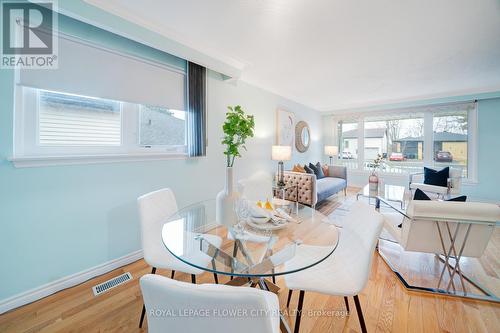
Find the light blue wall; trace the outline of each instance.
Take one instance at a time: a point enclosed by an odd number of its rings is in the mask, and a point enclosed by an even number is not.
[[[271,145],[275,143],[275,112],[278,107],[294,112],[298,120],[307,120],[311,127],[312,143],[310,150],[304,154],[294,153],[294,162],[318,161],[321,157],[321,117],[319,112],[242,82],[225,83],[217,73],[209,72],[207,85],[208,139],[207,157],[179,160],[64,166],[29,168],[15,168],[6,158],[12,156],[13,140],[13,71],[0,69],[0,300],[7,298],[130,253],[140,248],[140,233],[135,199],[140,195],[164,187],[171,187],[175,192],[180,206],[213,197],[223,187],[224,167],[223,146],[219,143],[222,136],[221,125],[224,119],[226,106],[239,104],[256,117],[256,136],[247,143],[248,151],[235,163],[236,179],[246,177],[259,170],[275,171],[276,165],[270,158]],[[108,20],[118,29],[121,21],[128,34],[135,32],[132,25],[119,19],[110,20],[109,15],[83,3],[81,15]],[[152,34],[156,41],[168,46],[169,40],[161,41],[157,35]],[[140,35],[146,36],[142,28],[136,28]],[[60,5],[81,2],[60,1]]]
[[[464,186],[464,193],[474,197],[488,199],[500,202],[500,98],[478,100],[478,184],[468,185]]]

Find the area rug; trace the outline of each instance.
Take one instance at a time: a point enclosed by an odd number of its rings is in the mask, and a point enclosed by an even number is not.
[[[329,222],[340,228],[344,227],[346,225],[351,222],[348,217],[350,211],[353,204],[357,201],[355,197],[350,197],[346,199],[345,198],[344,202],[329,215]],[[392,241],[396,241],[384,228],[381,233],[380,238],[385,239]],[[380,209],[380,213],[391,212],[395,212],[390,208],[382,205]],[[359,201],[363,201],[375,206],[375,200],[367,200],[369,198],[359,197]]]

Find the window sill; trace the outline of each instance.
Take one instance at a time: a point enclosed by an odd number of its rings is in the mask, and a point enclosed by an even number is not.
[[[146,161],[168,160],[177,159],[184,159],[188,157],[188,155],[184,153],[136,153],[132,154],[117,154],[95,155],[78,155],[56,156],[20,156],[7,158],[12,164],[17,168],[36,167],[54,166],[67,165],[96,164],[105,163],[133,162]]]

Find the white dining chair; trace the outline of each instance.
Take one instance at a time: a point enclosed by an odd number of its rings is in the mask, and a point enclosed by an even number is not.
[[[273,199],[272,186],[272,175],[262,171],[260,171],[255,173],[249,177],[238,181],[238,190],[243,197],[254,202],[259,200],[264,201],[268,199],[271,200]]]
[[[191,274],[191,279],[192,283],[196,283],[196,276],[205,272],[204,271],[186,264],[175,257],[169,252],[163,243],[162,238],[162,228],[167,219],[178,211],[175,195],[172,190],[168,188],[164,188],[141,196],[137,199],[138,205],[141,228],[141,236],[144,259],[146,263],[152,267],[151,273],[154,274],[158,268],[171,270],[171,278],[173,279],[176,271]],[[214,264],[213,258],[201,252],[196,254],[197,260],[202,265],[207,266],[211,263]],[[222,241],[219,237],[212,235],[203,235],[208,240],[215,246],[219,247]],[[141,328],[145,314],[145,308],[143,305],[139,326]],[[215,282],[218,283],[218,276],[214,273]]]
[[[366,203],[357,201],[351,208],[350,213],[345,217],[346,224],[340,231],[338,246],[332,254],[324,261],[308,269],[291,274],[285,275],[286,286],[290,289],[287,304],[288,308],[293,290],[300,290],[294,333],[299,332],[302,309],[305,295],[305,290],[335,296],[343,296],[348,313],[349,310],[348,296],[353,296],[362,332],[367,332],[358,295],[366,286],[371,268],[371,264],[378,238],[383,226],[383,216]],[[319,252],[330,251],[327,247],[309,246],[302,245],[297,247],[296,257],[286,263],[286,270],[292,270],[296,267],[300,267],[300,263],[308,258],[316,256]]]
[[[273,293],[254,288],[207,284],[195,285],[166,278],[162,276],[148,274],[140,278],[140,284],[145,303],[148,320],[148,332],[153,333],[176,332],[226,332],[249,333],[260,332],[276,333],[280,332],[279,302],[277,296]]]

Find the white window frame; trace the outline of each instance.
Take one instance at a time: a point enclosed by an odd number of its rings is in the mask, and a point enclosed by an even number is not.
[[[368,175],[370,171],[364,170],[364,124],[366,118],[372,118],[377,115],[388,115],[393,114],[397,115],[422,113],[424,117],[424,153],[423,166],[430,167],[434,167],[433,152],[433,114],[439,115],[439,111],[431,105],[424,108],[420,107],[402,110],[398,109],[370,112],[347,113],[337,116],[333,116],[334,122],[335,129],[339,121],[347,121],[352,122],[357,120],[358,124],[358,168],[349,168],[348,172],[361,175]],[[467,178],[464,178],[464,183],[469,184],[476,184],[478,180],[478,117],[477,102],[474,102],[474,108],[468,112],[468,129],[467,133],[468,139]],[[380,172],[381,177],[394,178],[403,178],[407,179],[409,173]],[[460,104],[473,102],[470,101],[466,102],[456,102]],[[334,141],[338,143],[338,136]]]
[[[16,167],[30,167],[60,165],[86,164],[133,161],[177,159],[187,157],[187,145],[177,146],[145,146],[139,144],[140,126],[140,111],[141,105],[124,102],[120,102],[121,106],[121,142],[119,146],[42,146],[38,145],[39,129],[39,91],[35,89],[16,85],[15,90],[14,125],[14,140],[13,155],[9,160],[13,162]]]

